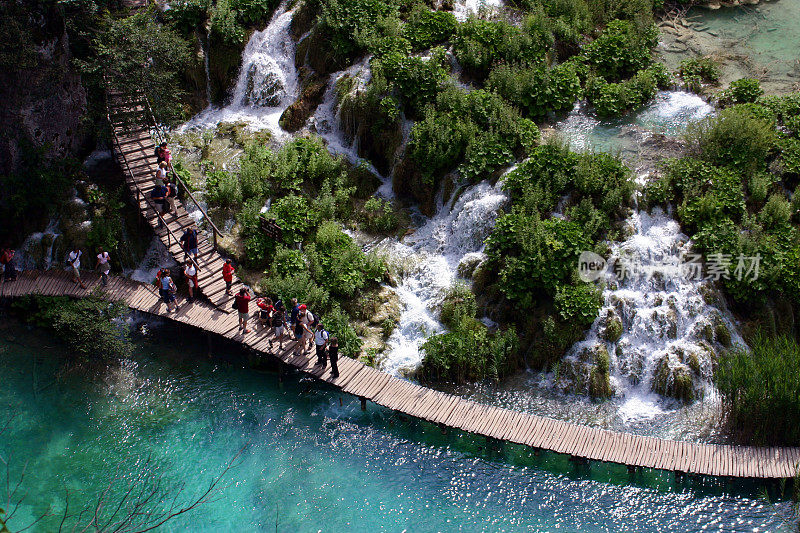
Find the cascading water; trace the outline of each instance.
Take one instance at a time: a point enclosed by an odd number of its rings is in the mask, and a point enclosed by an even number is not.
[[[205,128],[214,127],[221,122],[244,122],[254,129],[267,129],[277,136],[285,135],[279,124],[279,119],[286,108],[296,99],[299,90],[297,74],[294,63],[295,45],[290,35],[290,29],[293,13],[284,1],[276,11],[268,26],[264,30],[253,33],[242,54],[242,66],[233,93],[230,105],[220,108],[209,107],[180,128],[181,132],[193,127]]]
[[[438,320],[434,309],[441,300],[446,289],[450,287],[457,278],[458,267],[461,262],[480,260],[484,246],[484,240],[492,231],[499,209],[507,202],[507,196],[501,191],[500,182],[493,186],[483,182],[467,188],[450,208],[443,206],[435,217],[431,219],[403,243],[395,243],[389,253],[405,262],[405,272],[397,289],[403,308],[399,324],[388,340],[390,349],[382,364],[382,369],[396,375],[415,368],[421,361],[419,346],[431,335],[445,330]]]
[[[151,283],[156,277],[157,272],[161,268],[173,268],[178,265],[168,250],[158,237],[154,237],[147,251],[136,269],[124,272],[126,276],[134,280],[146,283]]]
[[[453,12],[457,20],[462,21],[466,20],[471,14],[478,13],[482,9],[494,9],[503,5],[503,0],[458,0],[453,7]]]
[[[44,231],[33,233],[27,237],[16,253],[15,262],[15,267],[19,270],[42,269],[50,269],[57,261],[54,256],[56,249],[56,243],[62,233],[58,230],[59,220],[55,219],[51,219]]]
[[[655,391],[688,400],[696,394],[715,394],[711,383],[711,363],[715,350],[722,344],[741,341],[723,305],[710,305],[704,298],[713,291],[708,282],[678,267],[691,252],[687,237],[680,232],[679,224],[668,214],[657,209],[651,214],[636,210],[627,222],[632,231],[631,237],[613,247],[610,264],[616,264],[616,272],[606,272],[608,285],[603,294],[604,304],[586,338],[573,346],[563,360],[560,382],[567,388],[574,388],[576,382],[585,383],[598,350],[607,350],[611,364],[611,385],[617,395],[623,398],[617,414],[625,420],[647,419],[663,412],[663,403]],[[575,149],[618,150],[624,147],[625,125],[644,136],[656,134],[677,135],[689,123],[711,114],[714,109],[698,97],[689,93],[661,91],[651,104],[638,113],[614,122],[601,122],[588,115],[580,104],[557,129]],[[642,270],[631,275],[629,265],[642,266]],[[619,279],[621,273],[629,275]]]
[[[624,397],[618,413],[624,419],[648,418],[662,412],[661,402],[655,391],[681,397],[693,397],[695,389],[705,394],[714,394],[711,384],[713,351],[719,346],[742,342],[723,306],[705,301],[715,301],[713,289],[696,268],[690,244],[675,220],[658,208],[651,214],[636,210],[628,222],[634,229],[632,237],[614,247],[605,276],[607,287],[603,293],[603,305],[585,340],[576,343],[562,361],[561,374],[568,387],[574,386],[574,380],[585,380],[598,351],[606,350],[610,357],[611,383],[616,394]]]

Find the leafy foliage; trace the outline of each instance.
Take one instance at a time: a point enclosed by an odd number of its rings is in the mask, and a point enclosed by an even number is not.
[[[631,76],[651,63],[651,51],[657,43],[658,32],[655,26],[651,26],[640,32],[634,23],[624,20],[612,20],[598,37],[584,48],[582,56],[587,63],[594,68],[597,74],[609,81],[615,82]]]
[[[570,109],[582,94],[581,83],[577,73],[577,65],[573,62],[567,62],[548,69],[542,65],[530,67],[522,67],[503,64],[492,70],[487,81],[487,87],[496,92],[508,101],[522,109],[530,116],[536,118],[543,118],[548,112]]]
[[[702,84],[705,83],[714,85],[718,83],[720,76],[720,72],[718,64],[713,58],[707,56],[686,59],[681,62],[678,70],[678,74],[683,81],[685,86],[690,90],[698,93],[702,91]]]

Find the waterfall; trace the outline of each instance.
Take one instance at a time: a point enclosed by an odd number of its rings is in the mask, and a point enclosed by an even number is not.
[[[651,214],[637,210],[628,222],[633,226],[633,236],[614,246],[605,276],[608,287],[603,291],[603,305],[586,338],[573,346],[563,360],[565,364],[581,367],[600,346],[610,354],[612,387],[624,400],[618,413],[625,419],[646,418],[660,413],[659,398],[653,392],[660,387],[669,386],[676,370],[691,376],[695,387],[704,392],[712,392],[712,362],[715,346],[742,342],[724,306],[715,300],[713,288],[686,265],[693,259],[689,240],[680,230],[678,222],[658,208]],[[611,335],[607,332],[620,325],[621,329]]]
[[[212,93],[210,79],[209,56],[210,51],[209,42],[209,38],[207,35],[204,43],[200,36],[198,33],[198,41],[200,45],[203,52],[205,79],[206,98],[210,106],[212,99],[211,95]]]
[[[499,209],[507,202],[507,196],[502,192],[500,182],[493,186],[484,182],[469,187],[457,198],[452,207],[442,206],[438,214],[426,223],[403,243],[396,243],[389,251],[395,258],[405,263],[405,272],[397,289],[403,308],[399,324],[387,342],[390,348],[381,368],[394,375],[413,369],[421,362],[419,347],[429,335],[444,331],[443,325],[438,321],[436,310],[446,290],[458,277],[457,273],[460,262],[480,260],[483,256],[484,242],[493,229]]]
[[[290,29],[293,12],[287,9],[287,3],[283,2],[275,12],[269,24],[264,30],[254,32],[244,49],[242,56],[242,64],[232,96],[230,104],[222,108],[209,107],[179,128],[179,132],[193,127],[204,128],[214,127],[221,122],[244,122],[254,129],[268,129],[279,138],[285,134],[279,125],[279,120],[283,112],[299,95],[299,83],[294,63],[295,45],[290,34]]]
[[[154,237],[149,247],[139,265],[134,270],[126,270],[124,274],[134,280],[146,283],[153,282],[159,269],[164,268],[173,268],[179,265],[158,237]]]
[[[457,0],[453,8],[453,12],[456,18],[460,23],[467,19],[469,15],[479,13],[482,9],[487,10],[492,10],[500,7],[504,4],[502,0]]]
[[[27,237],[15,254],[15,267],[19,270],[44,269],[50,269],[54,264],[54,252],[56,249],[55,245],[62,233],[58,230],[59,219],[51,219],[44,231],[33,233]]]

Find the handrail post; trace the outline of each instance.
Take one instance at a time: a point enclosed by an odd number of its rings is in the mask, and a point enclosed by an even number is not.
[[[217,233],[216,228],[213,228],[213,233],[214,249],[216,252],[217,248]]]

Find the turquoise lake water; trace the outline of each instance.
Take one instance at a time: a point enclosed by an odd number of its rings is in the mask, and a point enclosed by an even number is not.
[[[148,337],[137,336],[135,357],[121,365],[93,372],[60,372],[56,380],[60,348],[46,333],[7,323],[0,330],[0,413],[14,418],[0,441],[0,454],[11,463],[13,475],[27,462],[26,499],[15,520],[18,527],[50,508],[53,512],[62,510],[65,488],[70,490],[73,509],[101,492],[114,472],[126,480],[142,470],[162,476],[167,487],[186,482],[185,494],[198,494],[244,444],[250,443],[228,475],[218,498],[167,524],[162,531],[568,531],[789,531],[790,504],[777,498],[778,489],[772,486],[774,504],[763,498],[759,484],[713,480],[677,485],[668,473],[646,472],[629,475],[623,467],[597,464],[581,467],[554,453],[537,456],[522,446],[491,447],[484,439],[401,418],[372,404],[362,413],[357,400],[292,373],[280,385],[276,374],[243,369],[230,348],[217,347],[210,361],[202,344],[187,331],[152,324]],[[42,523],[33,531],[51,531],[55,522]]]

